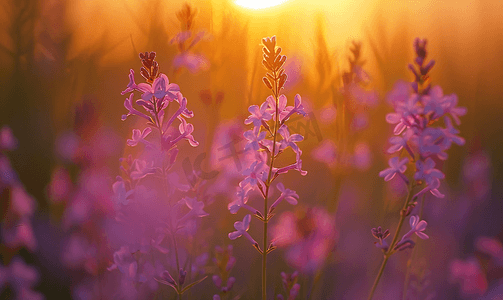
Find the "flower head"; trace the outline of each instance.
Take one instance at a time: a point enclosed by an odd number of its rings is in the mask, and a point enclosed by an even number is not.
[[[406,171],[407,167],[406,165],[410,159],[406,158],[402,159],[401,161],[399,157],[394,157],[390,159],[389,160],[389,165],[390,167],[384,170],[379,173],[379,176],[384,178],[385,181],[389,181],[394,178],[395,174],[402,174]]]
[[[252,244],[257,245],[259,244],[251,237],[247,231],[248,231],[250,224],[251,219],[251,215],[249,214],[243,218],[243,221],[238,221],[234,223],[234,227],[236,231],[229,233],[228,236],[231,240],[234,240],[244,235]]]
[[[419,238],[423,239],[427,239],[430,237],[424,233],[422,232],[426,229],[427,225],[427,222],[423,220],[419,221],[420,220],[418,216],[414,215],[410,217],[409,221],[411,229],[411,230],[402,237],[402,241],[403,241],[409,238],[415,233]]]

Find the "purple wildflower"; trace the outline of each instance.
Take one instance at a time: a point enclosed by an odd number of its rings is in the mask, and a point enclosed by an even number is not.
[[[384,178],[385,181],[389,181],[394,178],[394,177],[397,173],[406,183],[408,183],[408,179],[403,175],[407,168],[407,163],[409,162],[409,158],[405,158],[401,160],[400,159],[399,157],[394,157],[388,160],[390,161],[388,162],[390,167],[384,170],[379,173],[379,176]]]
[[[151,132],[153,130],[149,127],[148,127],[144,129],[142,133],[139,129],[133,129],[132,139],[128,139],[126,143],[130,146],[135,146],[140,142],[145,142],[144,138],[145,139]]]
[[[253,245],[258,245],[258,244],[250,235],[247,231],[248,231],[250,224],[251,219],[251,215],[249,214],[244,217],[242,222],[238,221],[234,223],[234,227],[236,231],[229,233],[228,236],[231,240],[234,240],[244,235]]]
[[[245,124],[248,125],[252,123],[254,124],[254,127],[259,127],[261,126],[263,121],[267,121],[271,119],[272,118],[272,114],[271,113],[266,111],[269,107],[268,102],[264,102],[260,107],[260,108],[256,105],[254,105],[250,106],[248,110],[252,114],[245,120]]]
[[[281,194],[273,204],[271,205],[270,210],[271,211],[283,200],[285,200],[292,205],[296,205],[299,197],[295,191],[289,189],[285,189],[284,185],[282,183],[278,183],[276,186],[281,193]]]
[[[410,217],[409,222],[411,229],[411,230],[402,237],[402,240],[405,240],[409,238],[415,233],[419,238],[423,239],[427,239],[430,237],[429,236],[422,232],[425,230],[427,226],[427,222],[423,220],[419,221],[420,220],[418,216],[414,215]]]
[[[290,133],[288,128],[285,124],[278,129],[278,133],[283,137],[283,141],[282,139],[280,144],[279,151],[281,151],[285,149],[289,146],[292,148],[295,153],[299,152],[299,148],[298,147],[295,143],[303,140],[304,138],[301,134],[296,134],[290,135]]]

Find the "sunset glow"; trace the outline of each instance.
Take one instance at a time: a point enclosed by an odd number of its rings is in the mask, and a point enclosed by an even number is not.
[[[236,0],[235,3],[240,6],[247,8],[254,9],[262,9],[279,5],[287,1],[288,0]]]
[[[0,299],[246,300],[439,299],[503,300],[503,213],[501,199],[503,185],[501,119],[503,112],[503,20],[503,0],[436,0],[123,0],[119,1],[1,0],[0,11],[0,210]]]

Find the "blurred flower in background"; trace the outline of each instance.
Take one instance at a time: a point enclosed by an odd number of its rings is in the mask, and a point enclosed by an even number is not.
[[[299,208],[292,212],[285,212],[280,215],[276,225],[274,225],[272,231],[273,243],[279,248],[284,248],[287,262],[294,268],[302,272],[311,274],[319,270],[328,257],[333,251],[338,239],[338,233],[335,227],[335,222],[333,218],[327,211],[320,207],[312,208]]]

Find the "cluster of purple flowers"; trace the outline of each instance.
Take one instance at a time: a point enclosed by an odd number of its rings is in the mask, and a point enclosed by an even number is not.
[[[232,240],[244,235],[263,256],[262,285],[263,298],[266,298],[265,278],[266,274],[266,257],[269,252],[275,249],[274,243],[267,244],[267,224],[274,214],[273,212],[279,203],[284,200],[295,206],[299,197],[295,191],[285,188],[281,182],[276,185],[280,194],[274,203],[268,207],[268,201],[271,195],[270,190],[273,181],[280,175],[292,170],[298,170],[303,176],[308,173],[302,169],[302,161],[300,157],[302,152],[296,143],[304,139],[300,134],[291,134],[286,122],[294,114],[307,115],[302,104],[300,95],[296,94],[293,106],[288,106],[286,96],[279,94],[287,79],[283,66],[286,60],[286,56],[280,54],[282,49],[276,46],[276,37],[262,39],[264,57],[262,62],[265,68],[269,71],[263,79],[264,84],[271,90],[272,94],[260,106],[254,105],[249,107],[250,116],[244,121],[246,125],[253,124],[253,129],[247,131],[243,134],[247,142],[244,150],[254,149],[255,153],[255,159],[243,173],[246,177],[240,182],[234,200],[227,206],[231,213],[236,214],[240,208],[245,208],[264,223],[264,237],[263,250],[248,232],[251,220],[251,214],[246,215],[242,221],[235,222],[234,226],[236,231],[229,233],[228,237]],[[275,159],[288,148],[292,148],[297,160],[289,165],[279,168],[274,166]],[[254,192],[259,192],[264,200],[264,211],[261,212],[247,204],[249,198]]]
[[[176,14],[181,26],[181,31],[169,42],[172,44],[176,44],[179,52],[175,57],[173,61],[173,66],[177,71],[183,67],[187,68],[191,73],[195,73],[209,69],[209,63],[206,57],[202,54],[193,53],[192,49],[201,41],[208,38],[208,34],[203,31],[194,34],[193,29],[194,23],[194,19],[198,11],[189,4],[185,3],[182,9]]]
[[[181,93],[178,85],[170,83],[167,76],[159,72],[159,67],[156,61],[154,52],[139,54],[142,62],[141,74],[147,82],[136,84],[133,70],[130,71],[130,82],[122,94],[131,93],[123,104],[129,113],[122,116],[122,121],[133,114],[146,120],[148,127],[142,129],[133,129],[132,138],[127,140],[127,145],[133,147],[144,144],[144,150],[135,158],[131,155],[122,160],[123,176],[117,176],[117,181],[113,184],[115,212],[115,220],[109,225],[110,237],[113,246],[119,248],[113,255],[114,264],[107,269],[112,270],[118,269],[122,274],[123,296],[147,298],[158,289],[158,282],[169,285],[180,295],[194,284],[184,287],[187,271],[180,266],[187,266],[179,259],[189,256],[188,250],[177,244],[177,239],[194,235],[198,217],[203,217],[209,215],[204,210],[205,203],[187,193],[194,187],[179,183],[177,172],[172,171],[178,152],[177,144],[182,140],[187,140],[192,147],[199,145],[192,135],[194,128],[186,119],[193,117],[193,112],[187,109],[187,100]],[[133,107],[134,90],[140,92],[142,97],[134,102],[146,112],[140,111]],[[167,115],[167,108],[175,102],[179,105],[172,115]],[[169,271],[177,270],[178,278],[174,280]],[[157,142],[146,138],[151,136],[156,136]],[[179,124],[177,129],[173,126],[177,119]],[[197,265],[194,270],[197,276]]]
[[[282,282],[283,287],[287,295],[286,300],[295,300],[295,299],[299,293],[300,288],[300,284],[297,283],[299,273],[295,270],[292,274],[288,274],[284,272],[281,272]],[[285,300],[284,296],[278,293],[277,298],[279,300]]]
[[[211,277],[215,285],[219,289],[219,293],[213,296],[213,300],[220,300],[224,297],[229,294],[236,280],[235,277],[230,276],[230,273],[236,263],[236,259],[233,255],[233,249],[232,245],[228,245],[225,249],[219,246],[215,246],[215,256],[212,261],[216,264],[218,271],[218,275],[216,274]]]
[[[415,39],[414,44],[415,51],[417,56],[414,62],[416,66],[409,64],[409,68],[415,76],[415,81],[410,84],[398,82],[388,96],[388,100],[393,106],[396,112],[390,113],[386,116],[386,121],[391,124],[396,124],[394,130],[395,135],[389,140],[392,145],[388,150],[390,154],[404,151],[408,157],[394,157],[389,160],[389,168],[380,172],[379,175],[389,182],[396,174],[409,186],[409,179],[404,174],[410,161],[415,164],[415,170],[413,178],[419,183],[425,182],[424,188],[412,197],[416,198],[428,191],[439,199],[445,196],[438,190],[440,186],[440,180],[446,177],[436,166],[435,159],[446,160],[448,156],[446,152],[452,144],[463,145],[466,141],[458,135],[459,131],[453,126],[453,120],[456,125],[460,124],[459,117],[466,114],[466,108],[456,106],[459,100],[455,94],[444,96],[441,87],[437,86],[431,87],[428,74],[436,61],[432,60],[426,63],[426,40]]]
[[[16,149],[17,141],[9,127],[2,127],[0,130],[0,213],[3,215],[0,221],[2,248],[2,255],[1,260],[6,266],[0,264],[0,293],[2,293],[4,288],[9,286],[13,292],[13,299],[17,299],[40,300],[44,298],[41,294],[33,290],[39,278],[38,273],[35,268],[26,264],[17,252],[22,248],[26,248],[30,252],[36,251],[37,245],[30,220],[34,213],[36,208],[35,200],[29,195],[18,178],[16,173],[12,168],[6,152]]]
[[[440,185],[440,180],[446,178],[443,172],[436,168],[436,159],[446,160],[448,156],[446,152],[453,143],[463,145],[466,141],[457,135],[459,131],[453,126],[453,120],[456,125],[460,125],[460,116],[466,115],[466,108],[457,107],[458,97],[454,94],[445,97],[440,86],[431,87],[429,72],[435,64],[434,59],[426,63],[427,52],[426,47],[427,41],[416,38],[414,42],[416,57],[414,61],[415,65],[409,64],[409,68],[414,76],[414,81],[410,83],[398,82],[388,96],[388,100],[394,108],[395,112],[387,114],[386,121],[391,124],[396,124],[394,130],[394,136],[389,140],[392,145],[387,152],[391,154],[398,152],[405,153],[406,157],[396,156],[389,160],[389,167],[378,174],[386,181],[390,181],[397,175],[407,185],[408,195],[405,200],[403,208],[400,212],[400,218],[397,229],[390,245],[385,240],[389,234],[388,230],[382,231],[381,227],[371,229],[373,236],[378,239],[376,246],[384,251],[384,259],[369,296],[369,300],[373,297],[375,290],[390,256],[397,251],[413,248],[416,243],[410,238],[414,233],[422,239],[430,238],[424,232],[428,223],[416,215],[411,216],[409,221],[411,229],[398,241],[400,230],[406,217],[410,215],[416,204],[416,198],[428,192],[439,198],[445,197],[438,189]],[[406,172],[410,161],[413,163],[414,170],[412,175],[407,176]],[[413,194],[414,187],[423,187],[417,193]]]
[[[246,176],[239,184],[235,200],[228,205],[230,212],[234,214],[241,208],[245,208],[261,219],[265,221],[283,199],[293,205],[297,204],[298,196],[295,191],[285,188],[281,182],[276,185],[280,194],[274,203],[263,213],[247,204],[252,191],[259,191],[264,198],[268,197],[269,188],[274,179],[291,170],[298,170],[303,176],[308,173],[302,169],[301,151],[296,143],[304,139],[300,134],[291,134],[286,122],[295,113],[306,116],[300,95],[295,95],[294,106],[287,106],[287,99],[285,95],[276,95],[286,80],[286,74],[279,74],[279,70],[286,60],[285,56],[278,55],[282,49],[276,47],[275,37],[263,39],[264,47],[264,56],[277,54],[279,64],[275,69],[278,73],[273,75],[277,77],[264,77],[264,81],[267,87],[273,89],[274,95],[268,97],[260,106],[254,105],[249,107],[250,116],[245,121],[246,125],[253,124],[253,129],[247,131],[243,134],[247,142],[244,150],[252,149],[256,151],[255,159],[242,174]],[[258,244],[247,232],[252,215],[246,215],[242,222],[236,222],[234,226],[237,231],[229,233],[229,239],[235,239],[243,234],[254,244]],[[289,147],[294,151],[296,156],[296,162],[292,164],[279,168],[273,166],[274,160]],[[270,81],[274,80],[274,88]],[[265,64],[269,63],[265,60]]]

